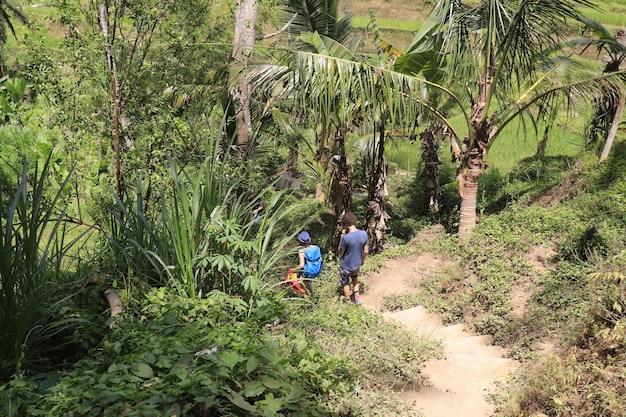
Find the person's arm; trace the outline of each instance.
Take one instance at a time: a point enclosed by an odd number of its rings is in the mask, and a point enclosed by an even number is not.
[[[344,234],[345,231],[343,231],[341,237],[340,242],[338,248],[338,253],[340,257],[342,256],[345,251],[345,246],[343,238]]]
[[[303,269],[305,265],[305,258],[304,251],[305,250],[301,249],[298,251],[299,259],[299,265],[295,268],[293,268],[293,271],[296,271],[303,270]]]
[[[369,251],[369,245],[366,244],[363,249],[362,258],[361,266],[362,265],[364,264],[367,257],[368,257]]]
[[[264,206],[262,202],[260,202],[252,211],[253,214],[259,214],[264,208]]]

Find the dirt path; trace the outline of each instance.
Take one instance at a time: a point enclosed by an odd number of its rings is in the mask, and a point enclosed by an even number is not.
[[[400,396],[412,406],[414,411],[426,417],[486,417],[493,415],[494,407],[489,401],[488,395],[495,391],[498,381],[503,381],[509,373],[517,368],[517,362],[503,357],[504,353],[502,348],[490,345],[489,336],[476,336],[466,331],[463,325],[444,326],[439,318],[430,314],[423,307],[420,306],[403,311],[381,313],[386,317],[396,320],[408,329],[417,332],[423,337],[442,338],[444,345],[445,358],[427,362],[422,372],[427,379],[427,385],[418,391],[406,391]],[[387,261],[378,272],[364,278],[365,290],[362,297],[364,307],[380,312],[382,298],[387,295],[419,291],[420,280],[431,271],[446,267],[446,261],[438,259],[428,252],[420,255],[404,257]]]

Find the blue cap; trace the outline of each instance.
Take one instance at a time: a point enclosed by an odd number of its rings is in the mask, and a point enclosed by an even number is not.
[[[301,243],[310,243],[311,239],[309,233],[306,231],[301,231],[297,236],[298,241]]]

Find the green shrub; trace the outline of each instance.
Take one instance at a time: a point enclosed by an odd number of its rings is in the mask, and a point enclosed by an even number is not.
[[[149,291],[137,305],[137,310],[127,312],[93,356],[83,359],[29,411],[31,415],[64,416],[70,414],[77,416],[162,415],[166,413],[188,415],[208,413],[226,416],[253,414],[272,416],[285,415],[304,416],[327,415],[331,398],[349,389],[352,377],[345,363],[325,353],[318,347],[302,337],[287,339],[266,330],[264,324],[275,320],[280,313],[282,301],[266,292],[261,308],[244,301],[216,291],[207,297],[192,299],[182,297],[170,290],[162,288]]]
[[[215,289],[234,294],[242,291],[246,280],[252,277],[259,282],[270,281],[276,276],[282,274],[282,261],[292,254],[284,249],[300,229],[303,223],[283,221],[298,206],[288,204],[286,192],[275,193],[266,189],[250,201],[247,194],[236,194],[237,183],[229,185],[220,182],[221,169],[218,162],[208,157],[198,171],[188,169],[185,176],[179,176],[176,167],[172,166],[172,193],[162,192],[159,215],[146,213],[144,207],[145,196],[140,182],[135,190],[130,191],[125,202],[117,198],[118,210],[112,213],[112,221],[108,223],[110,247],[109,252],[113,254],[111,269],[118,274],[126,274],[130,269],[146,285],[172,287],[191,298]],[[265,209],[259,223],[251,217],[252,209],[259,199],[264,199]],[[282,234],[275,233],[280,225]],[[127,281],[126,288],[134,284]]]
[[[564,261],[559,264],[559,269],[546,274],[538,284],[538,289],[533,295],[531,300],[543,314],[549,318],[547,322],[560,327],[562,331],[566,328],[572,328],[586,316],[589,305],[589,292],[588,267],[581,263]]]

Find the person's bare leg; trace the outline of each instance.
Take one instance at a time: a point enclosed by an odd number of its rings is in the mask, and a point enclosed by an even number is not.
[[[344,296],[349,302],[351,294],[350,291],[350,285],[344,285],[343,290]]]
[[[358,305],[360,305],[361,304],[359,286],[358,276],[354,276],[352,277],[352,281],[354,296],[354,303]]]

